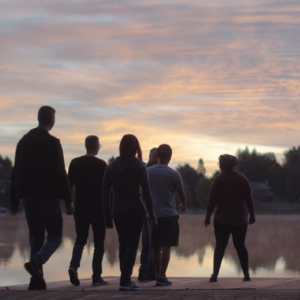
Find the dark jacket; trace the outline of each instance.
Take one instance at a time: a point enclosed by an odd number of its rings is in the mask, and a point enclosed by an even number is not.
[[[110,203],[110,191],[113,186],[114,197],[112,207],[112,213],[114,217],[120,214],[127,214],[133,216],[137,214],[146,214],[146,210],[142,200],[142,190],[143,192],[147,209],[152,220],[155,218],[153,211],[152,195],[151,193],[147,171],[145,166],[139,159],[135,158],[125,159],[118,157],[111,164],[107,166],[103,181],[103,201],[105,217],[107,226],[113,223],[112,222]]]
[[[51,135],[45,130],[41,128],[36,128],[29,131],[19,142],[16,149],[14,172],[13,173],[13,178],[15,189],[14,197],[11,198],[11,204],[18,204],[19,199],[39,198],[56,199],[64,199],[66,203],[72,203],[72,196],[70,187],[65,168],[63,153],[61,145],[59,140]]]
[[[210,191],[206,217],[209,218],[216,206],[215,215],[215,220],[220,221],[223,223],[237,225],[247,220],[248,212],[250,213],[250,216],[254,216],[254,208],[250,184],[245,176],[234,170],[224,170],[214,178]]]
[[[70,164],[69,169],[68,176],[71,187],[75,186],[76,193],[75,194],[75,213],[83,214],[87,212],[91,213],[102,212],[103,214],[102,191],[102,186],[103,178],[105,171],[107,165],[106,162],[96,157],[95,157],[85,155],[80,157],[73,159]]]

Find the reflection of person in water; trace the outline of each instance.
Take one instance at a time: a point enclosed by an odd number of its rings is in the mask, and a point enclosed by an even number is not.
[[[138,246],[140,236],[144,222],[146,213],[145,207],[142,201],[141,188],[144,194],[147,210],[152,221],[156,224],[156,218],[153,212],[153,207],[152,198],[147,171],[142,159],[142,153],[138,139],[134,135],[128,134],[121,139],[119,150],[120,152],[120,157],[117,157],[112,163],[107,166],[103,181],[103,199],[106,227],[111,229],[113,225],[112,221],[110,205],[110,192],[113,187],[114,199],[112,206],[113,219],[118,233],[119,241],[119,253],[121,276],[119,290],[140,290],[131,279],[132,272],[136,257]]]
[[[30,244],[31,253],[29,262],[24,265],[25,269],[31,274],[32,278],[28,289],[33,290],[47,289],[43,276],[43,266],[60,245],[62,238],[62,212],[59,199],[64,199],[66,203],[67,212],[72,215],[74,207],[72,201],[72,196],[65,168],[62,148],[59,140],[48,133],[55,124],[55,111],[52,107],[44,106],[39,109],[38,116],[39,126],[26,134],[19,142],[16,149],[15,165],[13,173],[13,185],[16,187],[11,196],[11,213],[16,214],[18,210],[18,205],[19,199],[23,199],[24,207],[27,223],[29,228]],[[45,231],[47,231],[47,240],[44,245],[45,235]]]
[[[239,161],[233,156],[225,154],[219,157],[219,165],[222,172],[215,177],[211,186],[205,221],[206,226],[210,224],[210,217],[215,207],[214,225],[216,244],[214,255],[214,269],[210,279],[211,282],[216,282],[220,267],[230,235],[232,233],[233,242],[237,252],[244,275],[244,281],[250,281],[248,266],[248,253],[245,244],[248,222],[248,212],[250,213],[249,224],[253,224],[255,220],[254,208],[251,190],[249,182],[247,178],[233,169]]]

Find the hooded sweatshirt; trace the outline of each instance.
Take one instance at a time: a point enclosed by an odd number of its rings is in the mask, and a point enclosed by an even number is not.
[[[38,199],[64,199],[66,203],[72,203],[72,196],[70,187],[65,168],[63,153],[59,139],[56,138],[49,134],[47,130],[40,128],[36,128],[29,131],[19,142],[16,149],[15,164],[13,177],[15,189],[14,197],[11,200],[12,204],[18,204],[18,199],[29,199],[33,198]]]
[[[107,166],[103,181],[103,201],[106,224],[112,224],[110,206],[110,193],[112,186],[113,188],[114,197],[112,205],[112,211],[114,218],[120,214],[128,214],[133,216],[137,214],[146,214],[146,209],[142,199],[142,190],[143,192],[147,209],[151,218],[154,218],[152,198],[147,171],[145,165],[138,158],[128,158],[128,159],[117,157],[111,164]]]

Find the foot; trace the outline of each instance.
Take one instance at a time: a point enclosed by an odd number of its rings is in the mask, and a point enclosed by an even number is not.
[[[28,290],[46,290],[47,288],[46,289],[46,284],[43,278],[43,283],[41,280],[37,280],[35,277],[31,277],[30,282],[28,288]]]
[[[121,283],[119,287],[119,290],[122,291],[137,291],[141,290],[141,288],[137,286],[136,285],[133,281],[130,281],[126,283]]]
[[[42,266],[39,265],[33,261],[30,261],[26,263],[25,262],[24,267],[29,274],[36,279],[35,280],[35,281],[40,283],[41,285],[45,283],[43,276]]]
[[[105,282],[101,276],[99,277],[101,278],[93,279],[92,286],[98,286],[106,285],[110,284],[106,281]]]
[[[79,277],[78,279],[78,274],[76,269],[72,267],[70,267],[68,271],[70,279],[70,282],[75,286],[79,286],[80,284]]]
[[[217,276],[213,274],[212,274],[210,278],[209,282],[217,282]]]
[[[169,281],[166,276],[162,277],[157,277],[156,284],[154,285],[159,286],[172,286],[172,282]]]
[[[243,279],[243,281],[251,281],[249,274],[247,275],[245,275]]]

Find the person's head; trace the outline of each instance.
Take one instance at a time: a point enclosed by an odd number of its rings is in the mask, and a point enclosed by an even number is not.
[[[149,163],[153,165],[156,164],[157,164],[158,161],[157,160],[156,154],[157,150],[157,148],[152,148],[149,153]]]
[[[119,148],[120,156],[122,158],[132,158],[137,156],[141,161],[142,159],[142,153],[139,142],[136,136],[135,136],[131,134],[127,134],[122,137]]]
[[[86,137],[85,141],[85,145],[87,152],[88,155],[93,155],[93,156],[97,155],[99,150],[101,147],[98,136],[91,135],[87,137]]]
[[[39,109],[38,113],[38,117],[39,127],[42,127],[48,130],[51,130],[53,127],[55,123],[55,113],[56,113],[55,109],[49,106],[43,106]]]
[[[232,170],[238,163],[238,162],[237,158],[233,156],[228,154],[224,154],[219,156],[219,165],[221,170]]]
[[[156,154],[158,161],[159,164],[168,164],[171,159],[172,155],[172,150],[170,146],[166,144],[161,144],[157,149]]]

